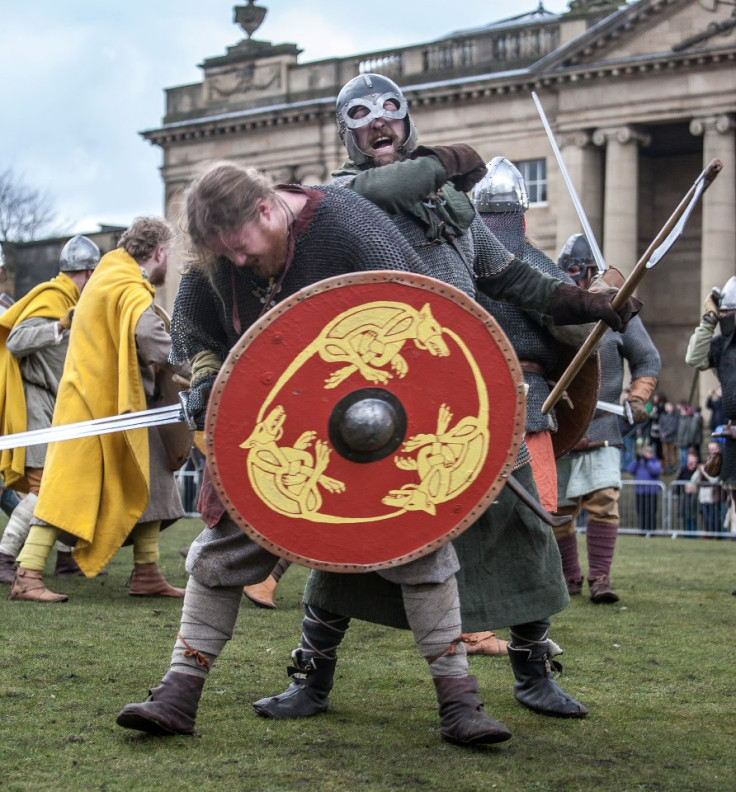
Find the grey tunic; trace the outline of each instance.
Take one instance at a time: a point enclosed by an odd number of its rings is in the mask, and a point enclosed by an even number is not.
[[[162,528],[185,515],[179,492],[173,473],[169,468],[166,450],[156,427],[148,428],[149,451],[150,492],[148,505],[138,522],[162,520]],[[169,363],[168,358],[171,346],[171,340],[162,320],[150,306],[141,316],[137,324],[135,333],[138,358],[147,406],[153,406],[155,383],[154,366],[167,369],[187,376],[189,372],[186,365]]]
[[[69,331],[63,330],[58,336],[55,331],[57,319],[35,317],[19,323],[8,335],[6,345],[9,352],[20,360],[20,366],[26,404],[27,431],[47,428],[51,426],[55,402],[69,342]],[[32,468],[44,468],[47,444],[26,447],[25,466]]]

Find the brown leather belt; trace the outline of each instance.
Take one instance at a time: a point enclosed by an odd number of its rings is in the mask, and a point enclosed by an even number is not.
[[[541,365],[531,361],[523,361],[519,361],[523,373],[528,374],[534,374],[543,377],[545,376],[543,367]]]

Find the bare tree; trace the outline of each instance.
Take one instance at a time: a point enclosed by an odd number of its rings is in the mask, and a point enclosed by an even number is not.
[[[34,240],[47,231],[55,219],[56,215],[52,199],[46,194],[27,185],[10,167],[0,174],[0,241],[23,242]]]

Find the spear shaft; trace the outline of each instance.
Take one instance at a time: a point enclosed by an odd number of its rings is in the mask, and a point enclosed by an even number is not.
[[[619,310],[632,295],[644,277],[648,268],[652,267],[661,260],[683,231],[684,225],[697,202],[723,168],[722,162],[714,158],[698,177],[647,249],[621,287],[612,302],[613,310]],[[599,321],[552,390],[542,407],[542,413],[547,414],[553,408],[569,385],[577,375],[587,359],[597,347],[608,327],[603,321]]]

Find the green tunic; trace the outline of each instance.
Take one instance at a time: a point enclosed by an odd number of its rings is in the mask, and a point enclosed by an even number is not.
[[[499,629],[545,618],[565,608],[569,602],[558,549],[552,530],[518,500],[509,488],[505,486],[494,503],[477,522],[453,542],[461,567],[457,577],[460,593],[463,632]],[[403,606],[400,586],[390,583],[373,572],[361,575],[313,571],[308,579],[304,597],[305,603],[318,606],[331,612],[393,627],[408,628]],[[529,465],[525,465],[513,474],[530,493],[537,494]]]
[[[554,533],[506,487],[485,514],[453,543],[462,568],[457,575],[464,632],[508,627],[545,618],[565,608],[569,601]],[[444,169],[434,157],[426,157],[362,171],[348,162],[332,175],[350,179],[347,184],[395,217],[412,217],[428,239],[434,239],[439,231],[435,220],[454,226],[463,239],[472,227],[478,237],[468,250],[471,261],[481,248],[483,235],[489,235],[465,194],[457,192],[446,180]],[[399,584],[393,584],[376,574],[342,574],[313,571],[308,580],[303,601],[334,613],[401,628],[408,628]],[[517,260],[511,268],[506,261],[479,268],[482,273],[488,267],[494,274],[490,281],[499,298],[544,312],[558,281]],[[419,254],[434,267],[438,256],[456,257],[446,246],[417,246]],[[530,467],[521,457],[514,475],[530,493],[537,494]],[[430,196],[437,214],[429,212],[425,203],[417,200],[417,194]]]

